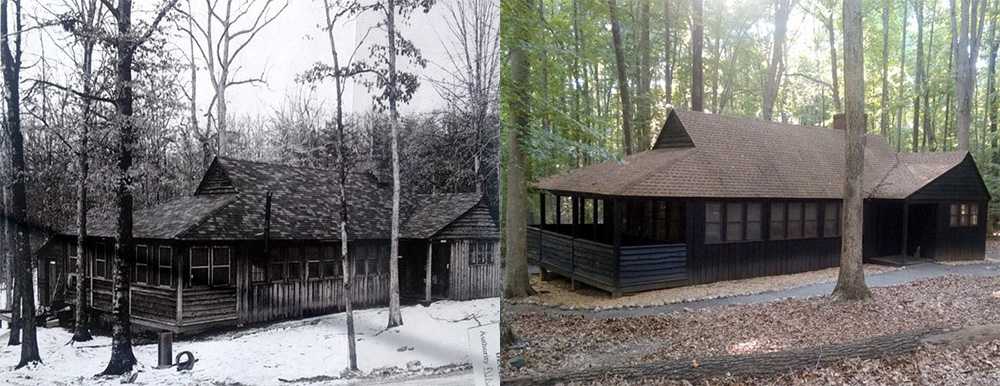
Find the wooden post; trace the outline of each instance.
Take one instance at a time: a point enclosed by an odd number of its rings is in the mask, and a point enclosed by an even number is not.
[[[542,265],[544,253],[544,231],[547,219],[547,207],[545,198],[547,194],[543,191],[539,193],[540,201],[540,222],[538,236],[538,242],[537,261],[541,274],[541,280],[548,280],[547,270]]]
[[[430,303],[432,300],[432,262],[433,244],[433,240],[428,240],[427,253],[426,263],[425,284],[425,302]]]
[[[555,224],[558,225],[562,224],[562,213],[561,198],[562,197],[557,194],[555,196],[554,194],[555,200]]]
[[[592,218],[593,238],[598,241],[598,235],[600,234],[599,230],[598,221],[598,205],[599,199],[595,198],[592,201]]]
[[[615,289],[612,293],[612,296],[617,297],[621,297],[620,284],[620,259],[622,224],[622,212],[623,200],[619,198],[614,200],[612,209],[613,227],[612,231],[614,250],[614,283]]]
[[[904,200],[903,208],[902,227],[902,234],[901,239],[902,241],[901,258],[900,264],[904,264],[907,256],[908,240],[908,220],[909,204],[908,200]]]
[[[162,332],[159,334],[158,355],[158,364],[157,369],[163,369],[171,367],[172,361],[172,354],[173,332]]]
[[[578,193],[571,196],[571,241],[571,290],[576,290],[575,279],[575,248],[578,235],[578,227],[580,215],[579,204],[580,202]]]

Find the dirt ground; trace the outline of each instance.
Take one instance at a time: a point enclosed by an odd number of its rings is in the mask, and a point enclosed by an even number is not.
[[[821,270],[785,275],[761,277],[642,292],[614,298],[607,292],[579,284],[576,290],[572,290],[568,279],[556,276],[547,281],[542,281],[539,275],[532,275],[531,284],[538,294],[516,301],[520,303],[535,304],[573,309],[603,309],[652,306],[766,292],[787,289],[812,284],[835,281],[838,273],[838,267]],[[899,268],[878,265],[866,264],[863,270],[868,274],[874,274],[888,272]]]
[[[661,315],[611,319],[597,319],[580,316],[549,317],[541,313],[504,314],[521,342],[502,353],[502,373],[506,376],[525,375],[559,369],[575,369],[611,364],[624,365],[671,359],[694,359],[714,356],[747,354],[817,346],[928,328],[955,328],[1000,322],[1000,277],[977,278],[946,276],[897,286],[873,289],[873,300],[864,302],[836,302],[828,298],[815,298],[758,304],[727,306]]]

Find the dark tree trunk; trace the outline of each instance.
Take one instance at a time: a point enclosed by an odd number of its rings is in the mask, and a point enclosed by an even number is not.
[[[834,297],[844,300],[857,300],[870,298],[871,294],[865,283],[862,261],[863,206],[862,177],[864,166],[864,153],[865,135],[863,59],[862,13],[861,0],[843,0],[845,70],[846,158],[843,211],[843,229],[840,266],[838,280],[833,293]]]
[[[787,24],[792,5],[791,0],[776,0],[774,3],[774,34],[770,60],[767,71],[767,77],[765,80],[765,88],[763,93],[762,114],[763,119],[768,120],[772,120],[774,112],[774,108],[782,78],[785,40],[786,40]]]
[[[21,34],[22,30],[20,2],[14,2],[15,30],[10,32],[8,20],[8,1],[4,0],[0,4],[0,32],[4,33],[0,47],[0,62],[2,62],[4,82],[6,87],[6,125],[9,146],[10,168],[13,175],[11,189],[11,215],[13,222],[13,244],[15,264],[15,283],[20,300],[15,297],[14,309],[20,309],[19,322],[21,330],[21,354],[17,368],[41,361],[37,341],[35,315],[33,273],[29,241],[28,212],[26,196],[26,181],[27,171],[21,127],[20,106]],[[10,40],[13,35],[13,52]]]
[[[650,47],[650,0],[642,0],[640,3],[638,27],[638,54],[639,58],[636,103],[636,121],[637,137],[635,141],[635,151],[643,151],[648,149],[650,141],[651,98],[650,94],[651,70],[652,65]]]
[[[704,87],[703,62],[702,54],[703,48],[703,0],[692,0],[691,5],[692,9],[691,22],[692,69],[691,104],[692,111],[703,111]]]
[[[996,20],[991,23],[989,34],[989,57],[987,73],[987,106],[986,106],[989,124],[990,142],[990,158],[992,163],[996,164],[1000,163],[1000,138],[998,138],[997,105],[996,70],[997,55],[1000,44],[996,39]],[[1000,171],[995,171],[995,174],[1000,174]]]
[[[838,58],[835,40],[835,36],[834,15],[832,10],[831,13],[825,21],[825,26],[827,30],[829,47],[830,47],[831,65],[832,94],[834,106],[834,110],[838,113],[842,111],[842,105],[839,88],[839,79]]]
[[[917,53],[916,62],[915,87],[913,109],[913,120],[912,131],[913,139],[912,148],[914,152],[920,151],[920,117],[921,97],[925,86],[924,81],[923,22],[923,0],[917,0],[915,3],[915,12],[917,23]]]
[[[931,108],[931,104],[930,85],[927,79],[929,73],[932,66],[934,55],[928,55],[923,72],[924,76],[923,89],[923,112],[924,116],[922,125],[925,138],[927,139],[926,149],[932,151],[936,151],[936,139],[935,128],[932,122],[934,114]],[[928,47],[928,53],[932,51],[934,46],[935,27],[935,23],[930,23],[931,25]],[[937,4],[935,1],[931,8],[931,20],[936,20],[937,12]]]
[[[619,95],[621,103],[623,143],[624,155],[630,155],[633,151],[633,142],[631,137],[632,129],[632,112],[624,53],[624,48],[622,42],[621,30],[617,14],[617,5],[615,0],[608,0],[609,11],[612,33],[612,43],[615,54],[616,66],[618,81]]]
[[[889,56],[889,27],[891,0],[882,0],[882,49],[881,72],[880,118],[880,133],[885,138],[889,138],[890,115],[888,102],[889,98],[888,64]]]
[[[906,42],[908,11],[908,5],[906,1],[903,2],[902,29],[902,36],[900,52],[900,65],[899,96],[902,100],[905,94],[905,73],[906,51]],[[896,148],[897,152],[902,152],[902,148],[903,139],[902,135],[903,115],[903,105],[901,104],[897,107],[896,132]]]

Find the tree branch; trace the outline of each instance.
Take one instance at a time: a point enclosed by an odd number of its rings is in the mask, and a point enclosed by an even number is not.
[[[43,80],[35,79],[27,79],[27,81],[32,81],[35,85],[40,84],[46,86],[54,87],[61,90],[71,93],[79,97],[86,99],[104,102],[113,104],[117,102],[113,99],[96,95],[89,94],[73,89],[69,87],[47,81]]]

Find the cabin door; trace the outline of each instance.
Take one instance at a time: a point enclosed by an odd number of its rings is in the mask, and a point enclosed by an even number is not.
[[[448,294],[450,278],[451,249],[449,243],[434,240],[432,253],[433,257],[432,262],[432,298],[447,298]]]
[[[933,244],[935,227],[937,222],[936,212],[937,204],[910,204],[909,209],[907,229],[907,256],[926,258],[933,258]]]

